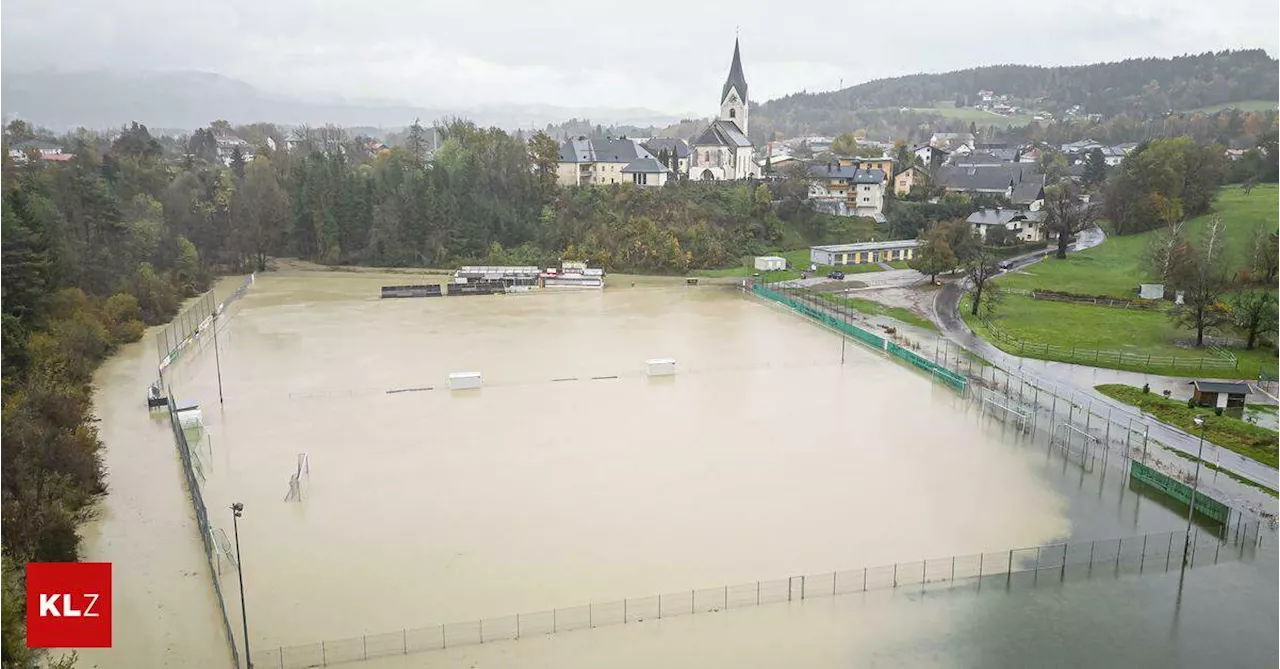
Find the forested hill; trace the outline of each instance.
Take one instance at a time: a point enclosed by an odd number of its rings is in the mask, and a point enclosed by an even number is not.
[[[1080,104],[1082,113],[1109,116],[1122,113],[1139,116],[1156,115],[1172,110],[1186,110],[1244,100],[1276,100],[1280,92],[1278,61],[1260,48],[1164,58],[1146,58],[1077,66],[1054,67],[1003,65],[980,67],[938,74],[918,74],[868,82],[837,91],[822,93],[799,93],[766,102],[752,112],[752,124],[795,135],[795,127],[835,121],[844,115],[853,118],[858,109],[932,108],[940,101],[972,104],[977,91],[987,90],[1056,114]],[[860,126],[852,121],[845,128]]]

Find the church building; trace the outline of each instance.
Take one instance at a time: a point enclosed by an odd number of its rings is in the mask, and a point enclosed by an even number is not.
[[[735,38],[735,46],[729,74],[722,88],[718,118],[691,143],[691,148],[688,174],[691,180],[732,180],[759,177],[760,168],[756,161],[755,148],[747,136],[748,128],[748,90],[742,67],[738,42]]]

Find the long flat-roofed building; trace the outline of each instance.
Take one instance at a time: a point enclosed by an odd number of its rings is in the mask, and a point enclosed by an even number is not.
[[[810,250],[811,263],[821,265],[850,265],[912,259],[919,244],[918,240],[891,240],[860,243],[814,246]]]

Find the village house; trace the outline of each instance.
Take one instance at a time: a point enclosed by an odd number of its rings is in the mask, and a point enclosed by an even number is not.
[[[1045,241],[1047,237],[1045,232],[1043,211],[1027,211],[999,207],[978,210],[965,219],[972,227],[975,234],[982,238],[985,244],[988,240],[988,233],[993,228],[1001,228],[1005,230],[1003,241],[1032,242]]]
[[[761,171],[756,158],[754,145],[748,137],[748,88],[742,68],[739,45],[736,39],[729,73],[722,87],[719,116],[691,144],[691,158],[688,174],[691,180],[733,180],[758,177]]]
[[[963,133],[934,133],[931,137],[928,144],[933,147],[943,149],[953,153],[958,152],[966,152],[974,150],[975,139],[972,133],[965,132]]]
[[[9,151],[9,157],[18,163],[25,163],[30,155],[35,155],[44,160],[62,160],[53,156],[69,156],[63,152],[63,145],[53,142],[36,139],[30,139],[11,145]]]
[[[809,165],[810,186],[809,193],[810,199],[820,203],[824,201],[839,201],[845,204],[846,215],[875,218],[882,215],[886,177],[884,172],[878,169],[863,169],[857,165],[843,166],[833,163],[822,165]]]
[[[944,163],[947,159],[950,153],[948,150],[927,144],[913,146],[911,150],[917,160],[927,168],[935,167]]]
[[[893,191],[895,195],[899,196],[908,195],[916,185],[927,182],[928,178],[928,172],[921,166],[913,165],[893,176]]]
[[[990,194],[1004,197],[1013,205],[1027,208],[1032,211],[1038,210],[1043,202],[1045,179],[1044,175],[1036,171],[1035,166],[1023,163],[1009,163],[990,167],[968,167],[946,166],[939,168],[934,174],[935,183],[949,192],[971,194]]]
[[[601,140],[594,140],[583,136],[564,141],[560,148],[560,160],[557,171],[557,180],[561,185],[570,186],[634,183],[645,186],[655,186],[664,184],[669,176],[670,169],[659,165],[655,157],[635,140],[624,138],[608,138]]]
[[[843,167],[858,167],[864,170],[879,170],[886,176],[893,174],[894,163],[894,159],[888,156],[883,156],[874,158],[842,157],[837,158],[839,165]]]

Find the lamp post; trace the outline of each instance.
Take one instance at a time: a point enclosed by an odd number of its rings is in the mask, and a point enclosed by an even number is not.
[[[243,578],[243,564],[240,552],[240,547],[238,535],[238,518],[242,516],[244,505],[238,501],[230,505],[233,512],[233,529],[235,541],[236,557],[238,567],[237,571],[238,575],[244,639],[245,665],[248,669],[252,669],[252,664],[250,656],[249,640]]]
[[[1183,569],[1187,566],[1189,558],[1193,515],[1194,514],[1196,497],[1198,486],[1198,479],[1203,452],[1205,429],[1205,419],[1201,416],[1196,416],[1193,420],[1196,426],[1200,428],[1200,435],[1198,451],[1189,508],[1182,563]]]

